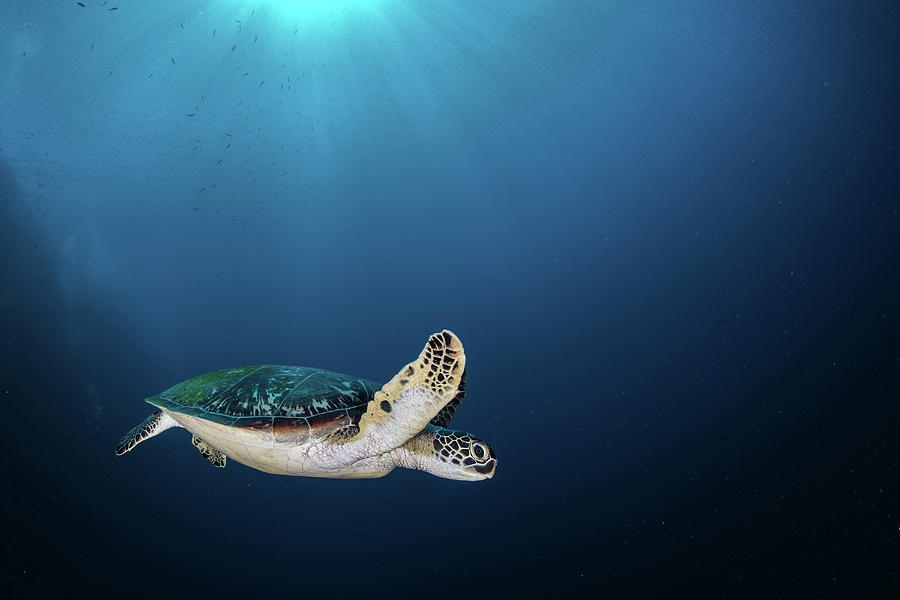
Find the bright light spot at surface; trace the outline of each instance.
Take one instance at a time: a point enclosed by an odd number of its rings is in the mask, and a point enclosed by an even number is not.
[[[376,9],[381,5],[390,2],[387,0],[261,0],[257,2],[234,2],[240,6],[246,8],[248,13],[255,8],[263,10],[268,9],[272,12],[286,19],[294,19],[301,20],[305,19],[334,17],[347,12],[367,12]]]

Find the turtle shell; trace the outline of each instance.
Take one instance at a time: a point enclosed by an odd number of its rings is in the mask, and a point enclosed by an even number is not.
[[[237,427],[256,427],[266,424],[270,427],[278,421],[292,421],[349,423],[356,422],[368,403],[382,386],[375,382],[326,370],[306,367],[270,365],[252,365],[207,373],[184,381],[157,395],[147,398],[147,402],[167,410]]]

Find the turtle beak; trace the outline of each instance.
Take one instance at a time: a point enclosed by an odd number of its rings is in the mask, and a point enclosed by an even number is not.
[[[489,479],[493,477],[496,469],[497,463],[496,458],[492,456],[491,460],[486,463],[482,465],[475,465],[471,468],[484,478]]]
[[[479,481],[492,478],[496,469],[496,460],[493,459],[483,464],[476,464],[457,470],[455,475],[449,477],[453,479],[475,481]]]
[[[497,466],[497,457],[492,447],[488,446],[489,454],[490,459],[483,465],[475,465],[474,470],[485,478],[489,479],[493,477]]]

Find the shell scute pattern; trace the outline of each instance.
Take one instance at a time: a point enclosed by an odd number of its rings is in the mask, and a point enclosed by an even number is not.
[[[381,387],[373,382],[321,369],[290,366],[256,365],[202,375],[181,383],[155,397],[147,399],[153,404],[235,426],[249,426],[258,419],[300,418],[307,419],[325,413],[363,408]]]
[[[301,384],[311,370],[286,366],[264,366],[248,375],[214,398],[204,407],[207,411],[225,415],[250,417],[257,416],[271,416],[276,412],[287,395]]]
[[[317,370],[302,385],[297,387],[285,400],[273,416],[280,417],[311,417],[327,412],[344,409],[351,409],[366,405],[382,386],[374,382],[324,370]]]
[[[177,404],[190,407],[204,405],[221,392],[227,389],[244,377],[260,368],[259,364],[242,367],[221,370],[201,375],[182,382],[161,393],[159,397],[165,400],[173,401]]]

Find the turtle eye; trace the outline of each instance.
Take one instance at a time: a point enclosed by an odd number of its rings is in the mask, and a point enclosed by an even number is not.
[[[486,450],[481,444],[477,443],[473,443],[472,452],[478,460],[482,460],[487,454]]]

